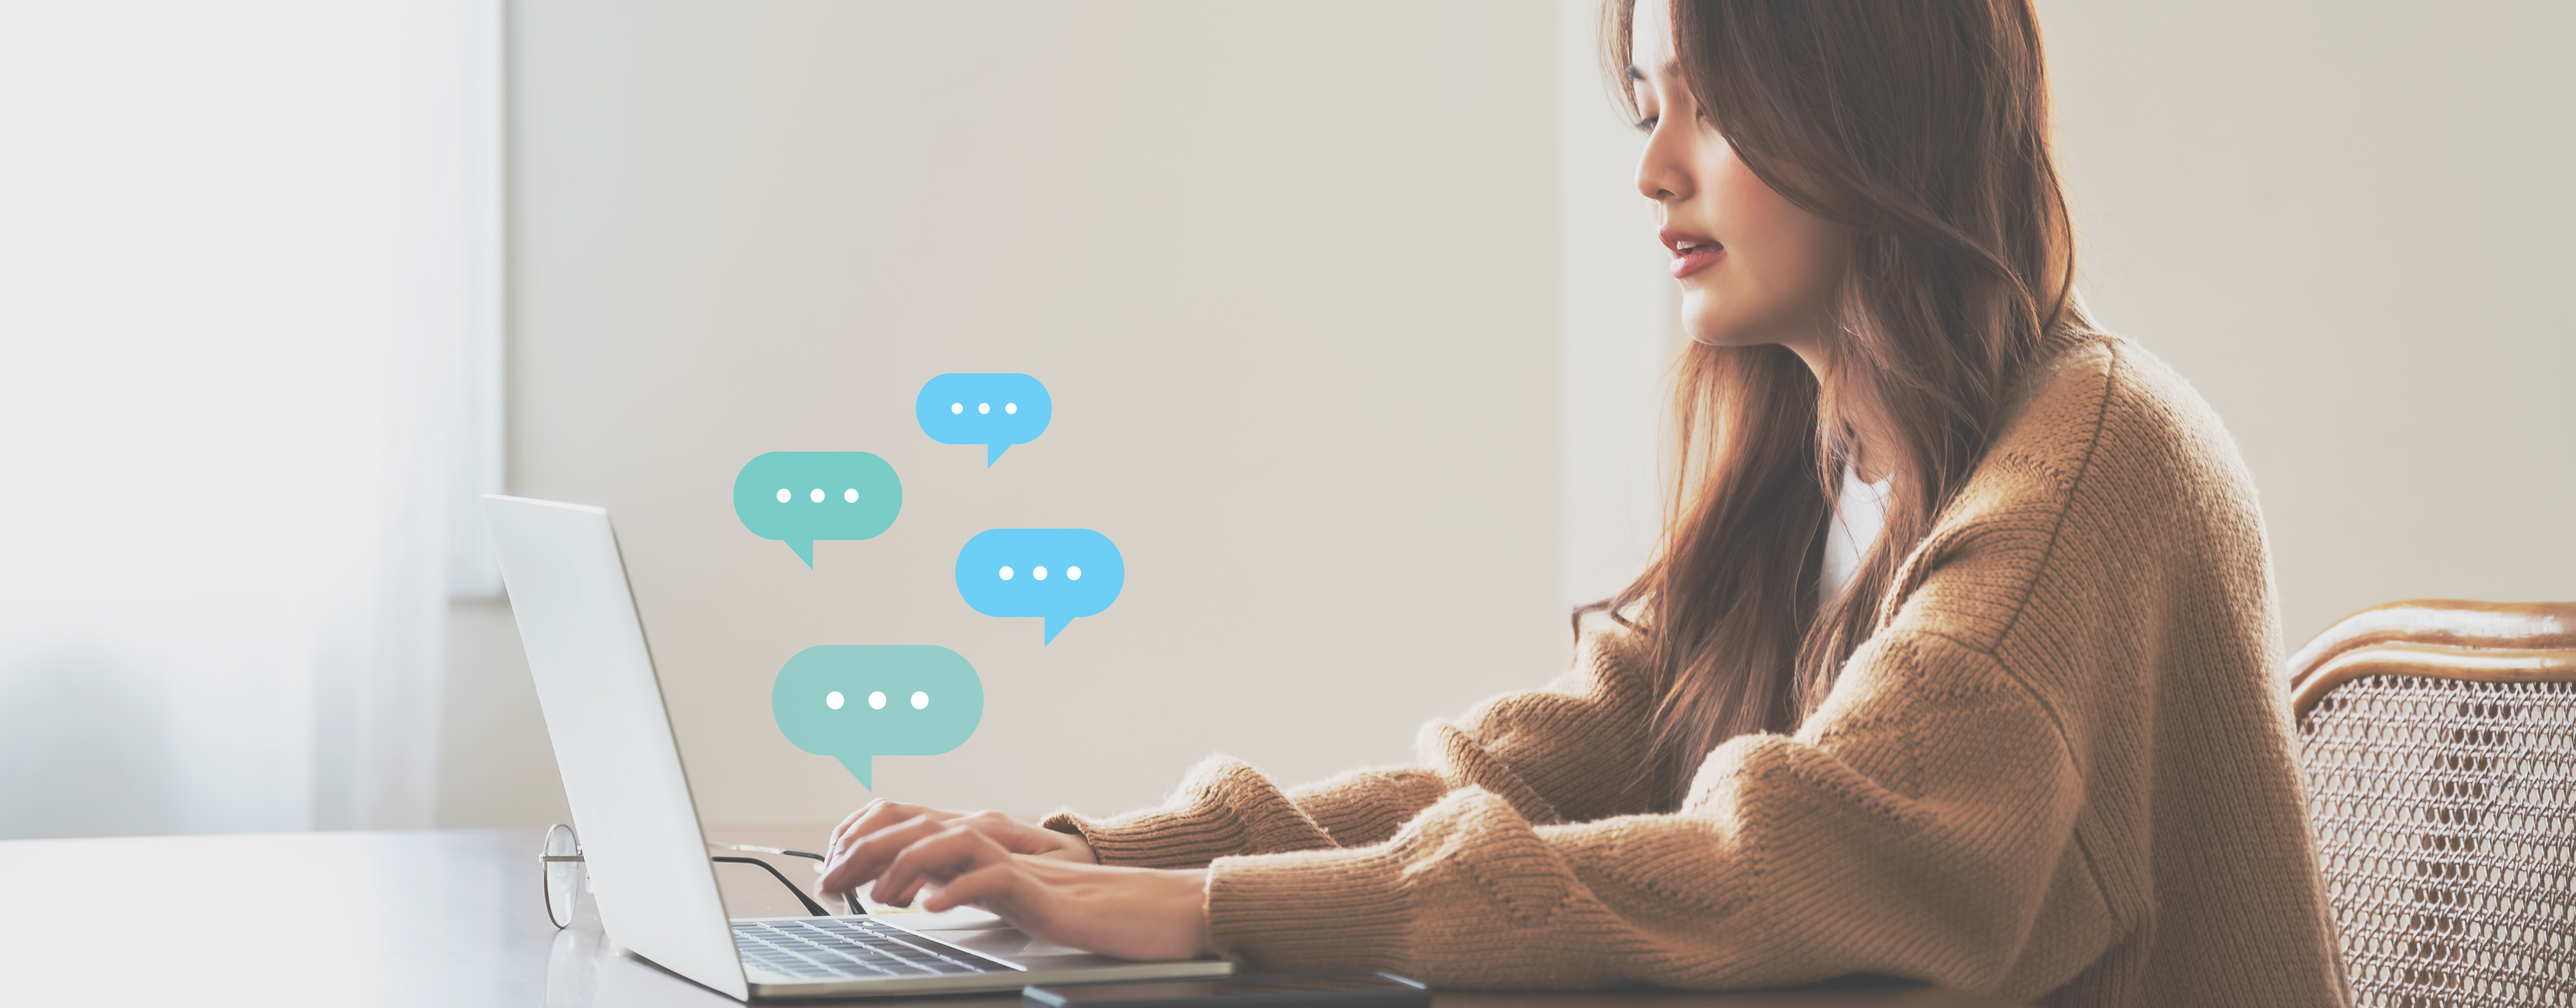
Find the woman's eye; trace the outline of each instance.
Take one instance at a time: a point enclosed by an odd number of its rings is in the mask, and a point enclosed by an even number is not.
[[[1660,121],[1660,116],[1648,116],[1638,121],[1635,125],[1638,130],[1643,133],[1652,133]]]

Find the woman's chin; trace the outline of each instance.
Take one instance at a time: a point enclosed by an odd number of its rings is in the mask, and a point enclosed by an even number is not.
[[[1711,292],[1686,284],[1683,288],[1678,321],[1683,332],[1694,344],[1723,347],[1735,347],[1751,345],[1764,341],[1750,337],[1740,319],[1733,317]]]
[[[1748,334],[1741,327],[1695,319],[1686,311],[1682,318],[1682,328],[1685,335],[1695,344],[1719,347],[1739,347],[1756,345],[1770,341]]]
[[[1746,319],[1743,312],[1727,312],[1722,305],[1710,303],[1703,294],[1685,292],[1679,319],[1683,333],[1695,344],[1731,348],[1776,344],[1792,345],[1796,338],[1793,329],[1777,324],[1765,324],[1761,319]]]

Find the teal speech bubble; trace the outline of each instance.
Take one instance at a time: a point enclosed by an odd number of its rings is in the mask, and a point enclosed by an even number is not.
[[[902,486],[893,468],[881,458],[868,452],[768,452],[754,458],[741,469],[733,489],[734,508],[742,525],[759,537],[784,541],[810,568],[814,565],[813,544],[815,540],[863,540],[884,532],[895,520],[901,508]]]
[[[804,752],[835,757],[866,787],[873,792],[871,758],[878,755],[939,755],[955,749],[971,736],[980,722],[984,695],[978,675],[965,658],[948,648],[932,645],[822,645],[801,650],[782,667],[773,685],[773,717],[786,738]]]

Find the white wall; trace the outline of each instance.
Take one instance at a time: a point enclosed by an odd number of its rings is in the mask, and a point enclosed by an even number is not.
[[[541,2],[517,8],[512,488],[608,505],[616,514],[709,818],[718,823],[823,819],[863,797],[845,773],[780,741],[765,711],[768,680],[783,657],[812,642],[946,642],[975,660],[993,699],[978,737],[950,756],[881,761],[889,794],[1032,813],[1064,801],[1096,812],[1150,801],[1196,756],[1223,747],[1292,780],[1406,756],[1414,725],[1562,666],[1565,604],[1617,588],[1652,541],[1670,305],[1628,178],[1636,144],[1595,89],[1589,0],[1511,3],[928,5]],[[2571,266],[2571,7],[2539,0],[2455,5],[2042,1],[2088,296],[2099,317],[2181,368],[2228,419],[2263,489],[2291,646],[2355,607],[2404,597],[2576,598],[2576,529],[2557,517],[2574,494],[2576,344],[2553,304]],[[442,813],[452,823],[546,822],[561,806],[504,611],[465,611],[446,713],[451,739]],[[1136,573],[1118,606],[1040,649],[1034,621],[985,620],[958,602],[945,567],[967,534],[1023,521],[1095,526],[1118,539]],[[856,447],[884,454],[906,477],[907,511],[879,541],[822,545],[814,572],[734,524],[724,494],[742,459],[780,447]],[[909,424],[910,395],[929,373],[989,368],[1041,374],[1058,396],[1056,428],[986,471],[974,449],[933,446]]]
[[[2045,0],[2042,10],[2079,233],[2084,287],[2102,322],[2144,344],[2194,381],[2234,432],[2258,481],[2274,549],[2287,645],[2293,648],[2350,611],[2389,600],[2429,597],[2523,600],[2576,598],[2576,524],[2565,519],[2576,492],[2576,332],[2565,307],[2576,265],[2576,185],[2576,6],[2557,0],[2505,0],[2444,4],[2200,0],[2147,4]]]
[[[865,796],[838,764],[789,746],[770,721],[769,682],[788,655],[820,643],[943,643],[968,656],[985,680],[988,707],[974,740],[948,756],[881,758],[876,781],[901,798],[1039,812],[1063,803],[1103,813],[1156,800],[1199,756],[1223,748],[1293,781],[1409,757],[1417,724],[1561,669],[1569,644],[1558,569],[1553,11],[1546,3],[902,3],[547,0],[513,14],[512,491],[608,506],[615,518],[705,816],[714,823],[834,819]],[[1131,573],[1118,603],[1041,648],[1039,620],[991,620],[967,609],[950,582],[956,549],[977,530],[1005,526],[1094,527],[1118,541]],[[904,476],[903,516],[878,540],[820,545],[816,570],[737,524],[728,497],[736,469],[760,451],[873,450]],[[912,422],[912,396],[935,373],[1024,370],[1048,382],[1057,409],[1051,430],[986,469],[981,449],[932,444]],[[491,820],[536,807],[448,789],[455,820]],[[479,756],[454,768],[457,781],[511,777]],[[456,687],[508,699],[490,664]]]
[[[1563,501],[1562,598],[1571,605],[1599,601],[1625,587],[1649,558],[1661,531],[1664,482],[1659,466],[1670,438],[1668,402],[1675,362],[1686,340],[1677,322],[1677,291],[1668,271],[1669,253],[1655,241],[1652,206],[1635,190],[1636,162],[1644,141],[1605,84],[1599,54],[1600,0],[1557,0],[1558,215],[1560,488]]]

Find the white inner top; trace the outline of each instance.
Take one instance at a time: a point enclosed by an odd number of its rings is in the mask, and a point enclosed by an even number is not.
[[[1824,550],[1818,587],[1819,607],[1830,602],[1844,591],[1856,572],[1862,557],[1879,535],[1884,523],[1892,475],[1874,483],[1863,483],[1852,469],[1846,467],[1838,501],[1838,514],[1830,524]]]

